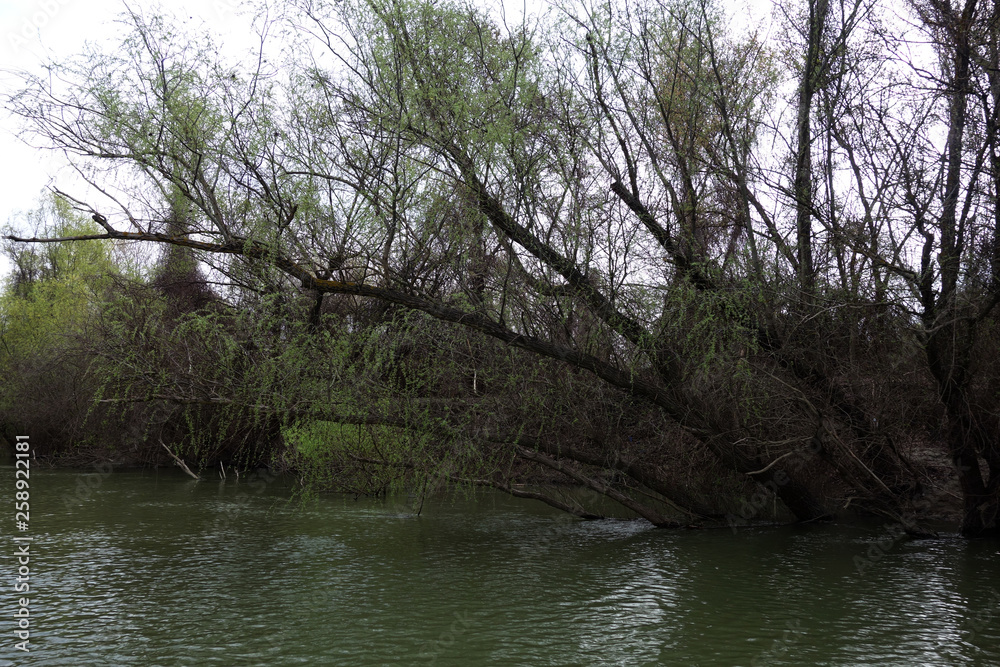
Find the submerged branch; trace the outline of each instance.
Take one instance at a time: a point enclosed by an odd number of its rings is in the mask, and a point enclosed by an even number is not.
[[[197,481],[201,480],[200,476],[190,470],[186,463],[169,448],[161,439],[160,443],[175,462],[185,473]]]

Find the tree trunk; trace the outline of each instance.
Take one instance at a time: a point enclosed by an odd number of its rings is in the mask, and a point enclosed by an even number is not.
[[[801,288],[807,295],[814,289],[814,274],[811,227],[813,202],[811,145],[812,139],[811,118],[813,101],[819,82],[822,65],[822,39],[829,7],[829,0],[815,0],[809,3],[809,28],[807,50],[799,91],[797,114],[797,137],[795,163],[794,189],[796,212],[798,273]]]

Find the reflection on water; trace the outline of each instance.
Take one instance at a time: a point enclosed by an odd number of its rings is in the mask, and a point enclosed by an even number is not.
[[[114,473],[79,495],[77,472],[32,472],[32,650],[29,661],[13,649],[11,621],[0,649],[0,664],[77,665],[570,665],[1000,665],[1000,563],[997,544],[956,539],[915,542],[888,539],[885,526],[820,526],[763,530],[661,531],[636,522],[578,522],[538,504],[493,494],[428,500],[418,518],[402,499],[373,500],[331,496],[307,502],[289,501],[292,486],[279,479],[195,483],[175,473]],[[0,488],[13,489],[13,468],[0,469]],[[14,593],[0,596],[11,610]]]

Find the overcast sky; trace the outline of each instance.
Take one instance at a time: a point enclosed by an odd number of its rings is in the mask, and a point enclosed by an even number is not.
[[[126,9],[123,0],[0,0],[0,95],[8,94],[17,84],[11,70],[40,71],[40,63],[53,59],[59,60],[81,52],[86,42],[115,44],[124,28],[114,21]],[[32,149],[17,138],[19,123],[4,110],[0,116],[0,223],[7,223],[17,212],[34,208],[43,190],[54,185],[72,193],[75,180],[60,156]],[[233,52],[242,51],[253,43],[250,19],[239,12],[240,0],[169,0],[165,5],[172,13],[198,23],[205,22]],[[129,4],[136,9],[157,6],[147,0],[131,0]],[[9,266],[0,259],[0,272],[6,274]]]
[[[52,60],[60,60],[81,52],[86,42],[116,44],[124,27],[114,21],[126,9],[124,0],[0,0],[0,96],[10,93],[18,83],[10,71],[21,70],[40,71],[40,63]],[[60,155],[32,149],[17,138],[18,122],[3,109],[0,116],[0,224],[8,223],[17,212],[34,209],[43,190],[55,186],[72,194],[86,195]],[[243,54],[257,43],[247,11],[240,11],[241,0],[168,0],[162,4],[173,14],[196,25],[207,24],[220,39],[227,53]],[[539,8],[539,0],[504,0],[508,19],[517,20],[525,8],[532,14]],[[735,0],[751,23],[756,23],[749,6],[770,5],[766,0]],[[137,10],[155,8],[159,4],[148,0],[129,0],[130,7]],[[0,258],[0,276],[7,274],[9,268],[5,259]]]

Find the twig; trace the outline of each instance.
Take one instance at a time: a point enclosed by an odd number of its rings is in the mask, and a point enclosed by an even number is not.
[[[759,470],[746,473],[747,476],[754,476],[759,475],[767,471],[780,461],[792,455],[797,453],[798,450],[793,450],[778,457],[772,461],[766,466]]]
[[[191,471],[187,465],[183,460],[170,450],[170,449],[160,438],[160,443],[167,452],[174,460],[177,465],[187,474],[197,481],[201,480],[200,476]]]

